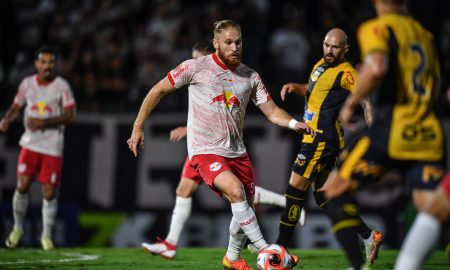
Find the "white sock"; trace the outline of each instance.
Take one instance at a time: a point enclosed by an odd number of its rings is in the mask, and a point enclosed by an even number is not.
[[[28,194],[22,194],[15,190],[15,192],[13,196],[13,208],[14,226],[14,230],[19,229],[23,231],[23,224],[28,206],[29,198],[28,199]]]
[[[171,222],[169,232],[165,240],[173,245],[177,245],[181,233],[184,226],[186,222],[190,216],[192,207],[192,198],[186,198],[178,196],[177,195],[174,208],[172,214]]]
[[[253,210],[246,201],[242,201],[244,202],[231,203],[231,207],[233,215],[233,217],[240,226],[250,240],[255,246],[259,250],[261,250],[268,245],[267,244],[263,237],[255,214]]]
[[[233,217],[230,223],[230,225],[229,229],[230,235],[228,249],[226,254],[227,258],[231,261],[235,261],[239,260],[241,251],[246,241],[247,237],[244,232],[236,221],[234,217]]]
[[[440,234],[440,221],[431,215],[426,213],[420,213],[416,218],[403,244],[400,252],[397,258],[394,270],[402,270],[406,269],[411,270],[419,270],[424,262],[427,256],[431,253]]]
[[[56,221],[57,210],[58,206],[57,202],[57,198],[55,198],[49,201],[43,199],[42,211],[43,225],[42,237],[52,238],[52,230]]]
[[[258,186],[255,186],[255,191],[254,202],[255,204],[274,205],[285,208],[286,204],[286,198],[282,195],[268,190]]]

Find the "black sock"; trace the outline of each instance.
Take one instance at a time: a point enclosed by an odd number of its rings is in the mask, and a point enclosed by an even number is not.
[[[358,234],[364,239],[368,239],[371,235],[371,233],[372,231],[362,219],[360,215],[358,215],[359,220],[361,221],[361,225],[357,228]]]
[[[361,220],[359,216],[358,209],[351,195],[345,194],[340,197],[335,198],[329,202],[329,208],[327,212],[333,224],[333,231],[342,248],[351,264],[354,269],[360,269],[364,262],[364,258],[360,246],[358,235],[358,230],[361,224]]]
[[[328,209],[328,204],[330,200],[325,197],[324,191],[314,191],[313,193],[316,203],[319,207],[324,209]]]
[[[280,219],[279,230],[279,234],[276,243],[286,247],[290,239],[291,239],[292,233],[300,217],[300,214],[303,207],[306,195],[306,191],[299,190],[290,185],[286,189],[284,196],[286,197],[286,206]]]

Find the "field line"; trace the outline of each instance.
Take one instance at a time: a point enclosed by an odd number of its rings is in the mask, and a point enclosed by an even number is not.
[[[31,260],[26,260],[8,261],[4,261],[0,262],[0,265],[10,265],[18,264],[39,263],[62,263],[78,261],[87,261],[96,260],[101,256],[99,255],[90,255],[79,253],[62,253],[61,255],[65,256],[70,258],[53,259]]]

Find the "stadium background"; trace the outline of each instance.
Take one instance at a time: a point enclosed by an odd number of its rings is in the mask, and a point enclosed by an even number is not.
[[[168,97],[160,104],[146,127],[147,142],[144,155],[136,160],[129,151],[126,144],[138,106],[150,87],[180,62],[189,57],[192,45],[200,39],[210,38],[212,22],[226,18],[239,22],[243,28],[244,62],[259,72],[277,103],[300,119],[303,108],[303,99],[292,97],[282,104],[278,93],[283,83],[306,80],[311,67],[322,55],[321,43],[325,33],[332,27],[342,27],[349,35],[351,47],[349,59],[357,65],[359,56],[355,39],[355,31],[360,22],[375,15],[369,0],[357,1],[344,0],[290,1],[263,0],[191,1],[172,0],[158,1],[134,0],[130,1],[16,0],[1,0],[0,7],[0,110],[2,116],[12,100],[20,80],[33,72],[33,51],[42,44],[55,45],[61,54],[58,72],[71,82],[78,104],[78,122],[66,129],[65,163],[58,221],[55,233],[55,243],[59,246],[137,246],[167,232],[177,184],[186,152],[184,143],[173,144],[168,141],[169,130],[186,122],[187,91],[179,91]],[[246,124],[246,144],[257,170],[260,186],[282,193],[288,180],[290,167],[300,141],[293,133],[270,125],[253,106],[249,106]],[[386,247],[398,248],[412,215],[406,193],[397,183],[398,179],[394,172],[373,192],[362,192],[359,196],[364,216],[373,227],[386,232]],[[194,211],[180,242],[180,246],[227,246],[230,213],[227,205],[203,186],[194,197]],[[438,108],[448,135],[450,128],[450,109],[446,95],[450,80],[450,2],[434,0],[411,0],[410,10],[435,36],[442,68],[443,79]],[[23,128],[20,121],[16,121],[8,134],[0,134],[0,238],[5,239],[12,225],[11,198],[16,182],[15,169],[18,151],[17,143]],[[315,205],[310,195],[308,206],[308,226],[296,231],[294,246],[303,248],[336,247],[327,218]],[[23,242],[24,246],[39,246],[41,196],[39,186],[34,184]],[[274,241],[280,210],[272,207],[258,207],[259,219],[267,239]]]

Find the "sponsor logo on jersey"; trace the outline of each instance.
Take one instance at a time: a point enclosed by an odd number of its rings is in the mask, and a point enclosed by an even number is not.
[[[304,114],[303,119],[306,121],[311,121],[309,122],[313,121],[314,118],[316,114],[316,112],[312,112],[308,110],[306,110]]]
[[[52,108],[45,103],[46,102],[40,101],[31,106],[31,111],[35,112],[39,115],[45,115],[46,113],[50,113],[52,112]]]
[[[240,109],[241,107],[241,103],[239,99],[230,91],[226,90],[224,93],[217,96],[213,97],[211,103],[209,104],[217,103],[221,104],[225,107],[232,111],[236,109]]]
[[[215,162],[211,164],[210,163],[209,168],[211,172],[215,172],[221,169],[222,165],[220,162]]]
[[[189,65],[183,66],[184,65],[179,65],[175,70],[173,73],[173,77],[176,78],[179,76],[189,68]]]

